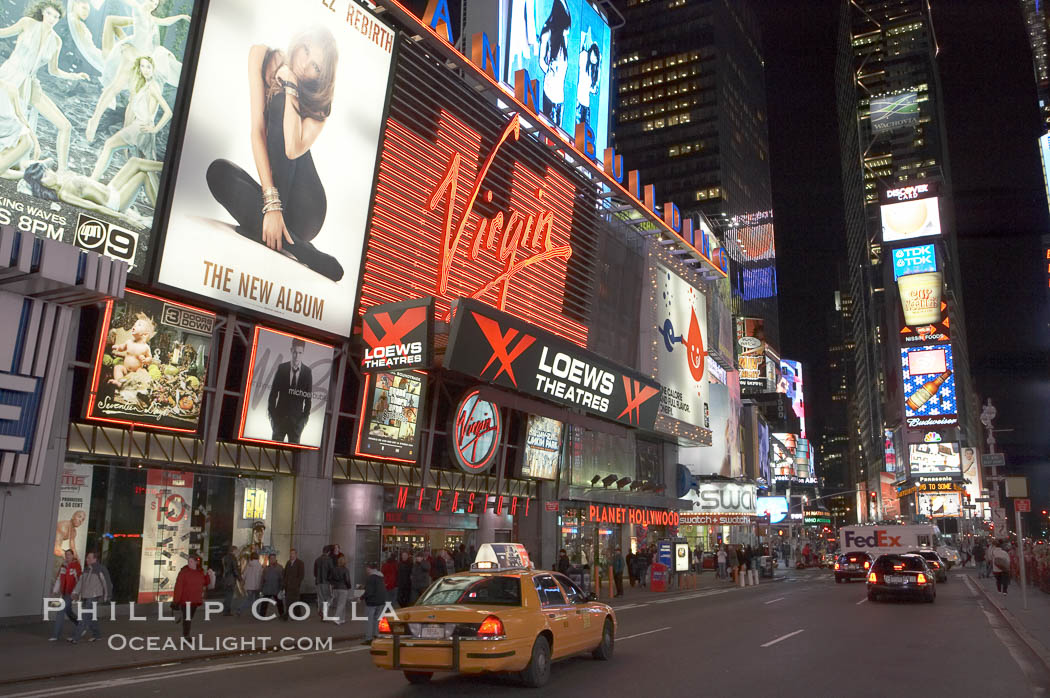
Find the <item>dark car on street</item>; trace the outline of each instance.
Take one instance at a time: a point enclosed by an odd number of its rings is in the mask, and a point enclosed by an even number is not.
[[[873,562],[867,577],[867,597],[869,601],[875,602],[885,598],[908,598],[933,603],[936,597],[936,583],[934,573],[922,556],[913,554],[888,554],[880,556]]]
[[[946,561],[942,559],[936,551],[929,549],[924,550],[910,550],[908,554],[918,555],[924,558],[934,574],[938,583],[948,583],[948,571],[949,567]]]
[[[872,560],[868,553],[854,551],[839,555],[835,561],[834,565],[835,583],[849,582],[855,580],[866,580]]]

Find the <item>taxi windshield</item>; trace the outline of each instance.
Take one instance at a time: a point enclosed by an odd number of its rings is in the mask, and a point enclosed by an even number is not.
[[[517,577],[501,576],[459,576],[453,575],[438,579],[418,600],[415,605],[438,605],[455,604],[521,606],[521,583]]]

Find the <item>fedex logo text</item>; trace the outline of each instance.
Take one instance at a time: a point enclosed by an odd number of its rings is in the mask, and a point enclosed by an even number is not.
[[[891,536],[887,530],[875,530],[872,534],[867,536],[857,535],[852,531],[846,530],[844,540],[846,549],[853,548],[877,548],[902,547],[900,540],[901,536]]]

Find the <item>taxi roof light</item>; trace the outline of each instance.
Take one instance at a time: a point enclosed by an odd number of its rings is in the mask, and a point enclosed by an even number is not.
[[[478,637],[501,637],[505,634],[502,621],[494,615],[490,615],[484,619],[478,629],[477,634]]]

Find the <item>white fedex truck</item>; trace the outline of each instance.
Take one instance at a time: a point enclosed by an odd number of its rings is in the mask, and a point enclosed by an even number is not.
[[[905,553],[922,548],[936,550],[943,558],[947,553],[947,548],[936,525],[927,524],[923,525],[871,525],[847,526],[840,528],[840,552],[860,551],[869,553],[873,557],[883,554],[894,553]]]

